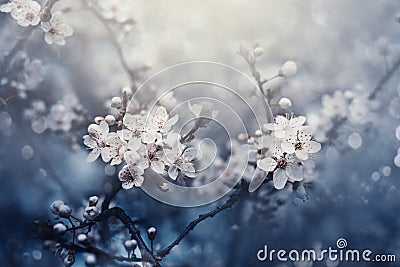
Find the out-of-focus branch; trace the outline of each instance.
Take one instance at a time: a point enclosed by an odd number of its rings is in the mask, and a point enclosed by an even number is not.
[[[164,249],[160,251],[156,254],[156,258],[161,260],[164,257],[169,254],[172,249],[179,244],[182,239],[188,235],[190,231],[194,229],[199,223],[209,218],[213,217],[222,211],[231,208],[239,199],[240,195],[242,191],[242,187],[233,192],[229,197],[227,201],[222,205],[207,213],[199,215],[200,216],[196,219],[190,222],[183,232],[168,246]]]
[[[370,100],[374,99],[376,96],[376,95],[391,78],[396,71],[400,68],[400,58],[397,59],[397,60],[392,66],[378,81],[375,87],[369,95],[368,98]]]
[[[131,89],[135,92],[137,88],[136,83],[136,76],[132,68],[128,64],[124,55],[123,50],[114,32],[111,28],[108,21],[94,8],[87,3],[87,1],[83,0],[83,4],[90,10],[103,25],[110,37],[110,39],[116,50],[118,57],[120,61],[121,65],[127,74],[130,81]]]

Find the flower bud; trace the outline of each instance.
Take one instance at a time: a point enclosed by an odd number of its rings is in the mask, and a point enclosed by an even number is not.
[[[115,117],[112,115],[107,115],[105,118],[106,123],[109,125],[114,125],[116,121]]]
[[[89,199],[89,206],[96,206],[98,202],[98,199],[100,199],[96,196],[91,196]]]
[[[74,253],[70,251],[66,257],[64,258],[63,262],[65,267],[69,267],[73,265],[75,261],[74,254]]]
[[[122,99],[119,97],[113,97],[111,100],[111,107],[114,108],[121,108],[122,106]]]
[[[124,243],[124,245],[126,249],[128,252],[131,251],[135,250],[137,246],[137,241],[135,240],[126,240]]]
[[[97,261],[96,258],[96,256],[92,254],[91,254],[87,256],[86,257],[85,262],[86,266],[95,266]]]
[[[295,75],[297,71],[297,66],[295,62],[293,61],[286,61],[281,67],[279,71],[279,75],[286,78]]]
[[[72,212],[71,208],[68,206],[64,204],[62,204],[61,206],[60,204],[59,211],[58,215],[63,218],[69,218]]]
[[[97,216],[99,213],[97,208],[95,207],[89,207],[91,206],[87,207],[86,208],[83,214],[83,217],[88,220],[94,220]]]
[[[65,225],[62,223],[58,223],[54,225],[53,228],[54,231],[59,234],[63,234],[65,233],[67,229]]]
[[[84,243],[88,241],[88,238],[86,234],[80,234],[77,236],[77,240],[82,243]]]
[[[147,230],[148,234],[148,237],[151,241],[155,239],[157,231],[155,227],[151,227]]]
[[[254,54],[257,58],[258,57],[262,55],[264,51],[263,48],[259,47],[256,47],[254,50]]]
[[[57,200],[53,202],[50,206],[50,210],[53,214],[58,215],[59,215],[59,207],[64,204],[64,202],[60,200]]]
[[[100,116],[98,116],[94,118],[94,122],[97,124],[100,124],[102,120],[103,122],[104,118]]]
[[[125,87],[123,88],[122,89],[122,94],[128,97],[129,98],[131,97],[133,93],[131,88],[129,87]]]
[[[283,109],[287,109],[291,107],[292,105],[292,103],[290,99],[288,98],[287,98],[284,97],[280,99],[278,103],[279,107]]]
[[[41,22],[48,22],[51,18],[51,8],[49,6],[45,6],[41,11],[40,14],[40,18]]]

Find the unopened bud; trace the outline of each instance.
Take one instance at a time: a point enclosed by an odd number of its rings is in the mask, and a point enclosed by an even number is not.
[[[53,214],[58,215],[59,215],[59,207],[64,204],[64,202],[60,200],[57,200],[53,202],[50,206],[50,210]]]
[[[281,67],[279,71],[279,75],[286,78],[295,75],[297,71],[297,66],[295,62],[293,61],[286,61]]]
[[[288,98],[287,98],[284,97],[280,99],[278,103],[279,107],[283,109],[287,109],[291,107],[292,105],[292,103],[290,99]]]
[[[94,118],[94,122],[97,124],[100,124],[102,120],[103,122],[104,118],[100,116],[98,116]]]
[[[92,254],[91,254],[87,256],[85,260],[85,262],[86,266],[92,267],[90,266],[95,266],[97,261],[96,258],[96,256]]]
[[[124,243],[124,245],[127,251],[132,251],[136,249],[137,245],[137,241],[135,240],[126,240]]]
[[[111,107],[114,108],[121,108],[122,104],[122,99],[119,97],[113,97],[111,100]]]
[[[86,243],[88,240],[88,238],[86,234],[80,234],[77,236],[77,240],[82,243]]]
[[[259,47],[256,47],[254,50],[254,54],[257,58],[258,57],[262,55],[264,51],[263,48]]]
[[[89,206],[96,206],[98,202],[98,199],[100,199],[96,196],[91,196],[89,199]]]
[[[115,117],[112,115],[107,115],[104,120],[105,120],[108,125],[114,125],[116,121]]]
[[[148,234],[148,238],[151,240],[154,240],[156,236],[157,231],[155,227],[151,227],[147,230]]]
[[[54,225],[53,228],[54,231],[59,234],[63,234],[65,233],[67,229],[65,225],[62,223],[58,223]]]
[[[69,218],[72,212],[71,208],[68,206],[64,204],[62,204],[61,206],[60,204],[59,211],[58,215],[63,218]]]

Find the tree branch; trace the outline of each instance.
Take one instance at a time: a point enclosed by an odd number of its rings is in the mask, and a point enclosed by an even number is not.
[[[190,222],[183,232],[168,246],[164,249],[158,252],[155,257],[160,260],[164,257],[169,254],[172,249],[179,244],[182,239],[189,234],[189,232],[195,228],[198,224],[208,218],[214,217],[215,215],[224,210],[232,207],[239,199],[240,195],[242,191],[242,187],[233,192],[229,197],[227,201],[222,205],[207,213],[199,215],[200,216],[196,219]]]
[[[115,217],[121,221],[129,231],[131,238],[136,240],[138,244],[139,249],[140,249],[143,262],[149,263],[153,266],[160,267],[159,262],[147,246],[141,236],[140,231],[136,227],[134,221],[126,214],[124,210],[118,207],[112,207],[114,208],[108,209],[103,212],[97,217],[95,219],[96,222],[101,222],[111,217]]]
[[[400,68],[400,57],[393,65],[378,81],[375,87],[369,95],[368,98],[370,100],[374,99],[376,95],[390,79],[395,72]]]

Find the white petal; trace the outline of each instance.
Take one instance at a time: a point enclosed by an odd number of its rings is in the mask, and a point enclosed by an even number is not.
[[[289,120],[290,125],[293,126],[300,126],[304,124],[306,120],[306,117],[304,116],[297,116],[299,117],[295,117]]]
[[[286,173],[291,179],[291,180],[295,181],[299,181],[303,180],[303,176],[302,167],[296,164],[289,164],[286,168]]]
[[[261,169],[267,172],[273,171],[276,168],[277,162],[273,159],[269,157],[270,158],[266,158],[257,161],[257,166]]]
[[[202,109],[202,106],[198,104],[193,104],[193,105],[189,102],[188,101],[189,110],[197,117],[199,116]]]
[[[293,145],[291,144],[293,143],[287,142],[282,142],[281,147],[282,151],[287,153],[290,154],[295,152],[295,149]]]
[[[318,152],[321,148],[321,144],[317,142],[313,141],[310,141],[305,143],[304,148],[308,153],[314,153]]]
[[[99,156],[101,151],[98,149],[96,148],[92,150],[89,154],[86,159],[87,162],[92,162],[96,160]]]
[[[175,166],[171,166],[168,171],[168,174],[171,179],[176,180],[176,179],[178,175],[178,170]]]
[[[83,136],[83,142],[87,147],[92,148],[96,148],[97,146],[97,144],[95,140],[88,135],[84,135],[86,136]]]
[[[308,158],[308,153],[302,149],[303,150],[296,150],[295,153],[297,158],[301,160],[307,160]]]
[[[287,125],[289,121],[288,120],[285,116],[279,115],[275,117],[275,123],[281,126],[285,126]]]
[[[99,125],[100,129],[101,135],[105,135],[104,136],[109,132],[109,127],[107,123],[103,120],[104,121],[101,121]]]
[[[133,181],[134,185],[137,187],[143,186],[142,185],[144,181],[144,177],[142,176],[136,176]]]
[[[143,133],[142,134],[142,139],[143,143],[148,144],[154,143],[156,139],[156,136],[154,131],[150,130],[147,131]]]
[[[163,173],[164,171],[165,166],[163,162],[159,161],[152,161],[151,163],[151,167],[155,172],[159,173]]]
[[[183,156],[187,161],[192,161],[192,160],[197,158],[199,153],[198,149],[194,147],[189,147],[191,148],[188,148],[184,151]]]
[[[131,189],[132,188],[134,184],[133,180],[126,180],[122,182],[122,188],[126,190],[129,189]]]
[[[251,181],[250,182],[249,189],[248,189],[250,193],[251,193],[258,189],[264,181],[266,179],[266,175],[255,175]]]
[[[279,168],[274,172],[273,177],[273,179],[274,187],[279,190],[284,188],[288,178],[284,170]]]
[[[285,130],[278,130],[274,132],[275,137],[278,138],[285,138]]]
[[[125,161],[129,164],[134,164],[138,162],[140,158],[139,154],[137,152],[133,151],[127,151],[127,153],[126,151],[124,155]]]
[[[142,144],[140,139],[136,138],[132,138],[128,143],[127,145],[128,149],[133,150],[131,151],[136,151],[140,148]]]

